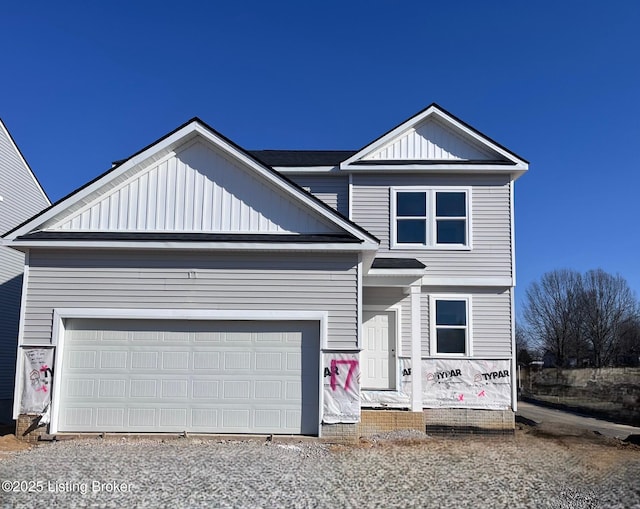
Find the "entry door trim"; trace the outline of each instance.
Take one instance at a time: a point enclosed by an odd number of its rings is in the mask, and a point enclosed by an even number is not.
[[[363,306],[363,313],[390,312],[395,314],[395,348],[394,362],[396,362],[395,377],[395,385],[396,389],[386,389],[389,390],[398,390],[400,379],[400,375],[397,363],[398,362],[398,358],[402,356],[401,345],[402,345],[401,336],[401,318],[402,314],[400,305],[387,306],[372,305]],[[361,330],[363,330],[362,326],[364,322],[361,325]]]

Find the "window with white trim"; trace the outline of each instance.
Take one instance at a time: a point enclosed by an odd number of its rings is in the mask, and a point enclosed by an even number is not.
[[[466,188],[391,188],[391,228],[392,232],[391,247],[398,248],[470,248],[470,190]]]
[[[471,298],[467,296],[463,297],[457,296],[430,296],[431,354],[435,356],[471,356],[471,328],[470,324]]]

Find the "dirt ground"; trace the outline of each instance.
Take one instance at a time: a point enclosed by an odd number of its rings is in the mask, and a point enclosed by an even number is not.
[[[640,446],[626,441],[606,437],[598,433],[556,424],[532,426],[518,423],[514,438],[519,441],[530,442],[536,439],[549,440],[561,446],[579,451],[584,451],[587,456],[592,459],[594,464],[612,464],[626,456],[631,450],[640,454]],[[0,460],[11,453],[26,450],[40,445],[30,444],[17,438],[13,433],[13,427],[0,427]],[[363,448],[390,445],[416,445],[425,443],[424,439],[412,438],[388,440],[389,444],[385,444],[386,440],[362,438],[358,444],[352,445],[336,445],[331,448],[335,450],[352,447]],[[466,437],[455,438],[463,441]],[[487,438],[495,440],[494,437]]]

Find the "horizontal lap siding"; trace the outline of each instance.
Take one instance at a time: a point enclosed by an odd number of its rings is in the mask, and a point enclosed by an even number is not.
[[[411,256],[417,258],[427,266],[427,275],[439,277],[453,276],[460,277],[511,277],[511,238],[509,177],[491,176],[451,176],[445,177],[402,175],[391,175],[353,175],[353,220],[381,240],[379,254],[390,256]],[[414,249],[390,249],[390,188],[403,186],[463,186],[472,188],[472,237],[473,249],[469,251]]]
[[[496,290],[471,288],[467,289],[453,288],[440,288],[434,289],[424,288],[422,295],[423,322],[422,349],[422,356],[430,356],[429,341],[429,294],[440,295],[445,294],[449,296],[457,294],[466,296],[471,294],[472,304],[471,316],[472,320],[472,332],[473,356],[479,358],[507,357],[511,355],[511,289]]]
[[[11,398],[13,394],[13,386],[15,370],[15,358],[16,354],[23,273],[24,265],[24,255],[5,247],[0,247],[0,400]]]
[[[286,175],[300,186],[306,189],[322,201],[342,214],[348,216],[348,178],[344,176],[337,177],[333,176],[294,175],[293,175]]]
[[[50,342],[53,308],[140,308],[163,309],[328,311],[328,348],[349,349],[356,347],[357,265],[356,255],[330,255],[261,253],[257,254],[175,254],[143,252],[65,251],[32,251],[25,321],[25,343]]]
[[[508,356],[512,355],[511,334],[511,289],[500,293],[485,293],[473,295],[473,340],[474,356],[478,357],[489,358],[497,356]]]

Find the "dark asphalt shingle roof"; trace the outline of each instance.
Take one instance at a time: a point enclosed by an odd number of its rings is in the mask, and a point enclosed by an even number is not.
[[[291,167],[302,166],[336,166],[356,153],[356,151],[316,150],[253,150],[248,152],[254,157],[263,163],[269,166]]]
[[[410,258],[375,258],[372,265],[372,269],[423,269],[426,267],[423,263],[416,259]]]

